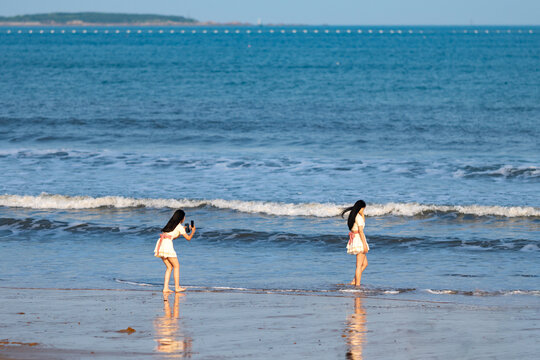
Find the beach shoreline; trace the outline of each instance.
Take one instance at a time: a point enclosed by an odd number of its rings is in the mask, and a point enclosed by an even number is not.
[[[132,358],[149,357],[240,358],[266,358],[270,356],[282,358],[376,358],[450,358],[514,357],[531,358],[537,349],[536,340],[540,332],[536,316],[540,307],[537,302],[521,302],[505,305],[494,305],[493,300],[486,300],[484,305],[394,298],[350,296],[346,297],[291,295],[264,293],[238,293],[227,291],[201,291],[169,296],[166,302],[159,291],[122,289],[76,290],[2,288],[0,299],[3,322],[0,326],[0,356],[9,359],[51,359],[128,357]]]

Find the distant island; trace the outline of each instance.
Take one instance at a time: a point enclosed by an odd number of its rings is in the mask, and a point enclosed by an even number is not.
[[[61,12],[56,12],[50,13],[10,16],[0,16],[0,26],[4,26],[8,25],[13,26],[114,26],[130,25],[145,26],[168,26],[191,25],[221,25],[213,22],[200,22],[195,19],[182,16],[167,15],[145,14],[112,13],[90,12],[67,13]],[[242,25],[246,24],[233,22],[227,24]]]

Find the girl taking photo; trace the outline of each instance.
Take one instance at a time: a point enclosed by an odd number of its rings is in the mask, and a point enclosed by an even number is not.
[[[185,288],[180,287],[179,282],[179,262],[173,244],[173,240],[181,235],[183,235],[186,240],[190,241],[195,233],[195,227],[193,226],[189,235],[187,234],[183,224],[185,217],[185,212],[180,209],[175,211],[172,217],[161,231],[160,237],[157,242],[154,251],[154,256],[161,258],[166,267],[164,282],[163,293],[169,293],[173,292],[169,288],[170,275],[172,270],[174,269],[174,274],[175,292],[185,291]]]
[[[347,253],[356,255],[356,267],[354,279],[350,284],[359,287],[361,283],[362,272],[367,268],[368,264],[366,255],[370,249],[363,231],[365,224],[364,210],[367,204],[362,200],[358,200],[352,207],[347,208],[342,211],[341,216],[343,217],[345,213],[349,212],[347,223],[350,231],[349,234],[349,239],[347,247]]]

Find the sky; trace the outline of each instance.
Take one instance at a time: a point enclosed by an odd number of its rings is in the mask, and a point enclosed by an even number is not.
[[[260,18],[263,24],[295,24],[318,25],[326,24],[335,25],[540,25],[540,0],[317,0],[0,0],[0,15],[6,16],[50,12],[76,12],[85,11],[142,13],[189,16],[201,21],[231,22],[235,21],[256,23]]]

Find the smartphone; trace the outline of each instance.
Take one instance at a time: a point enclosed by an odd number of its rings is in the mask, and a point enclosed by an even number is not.
[[[191,220],[191,228],[195,227],[194,226],[194,220]]]

